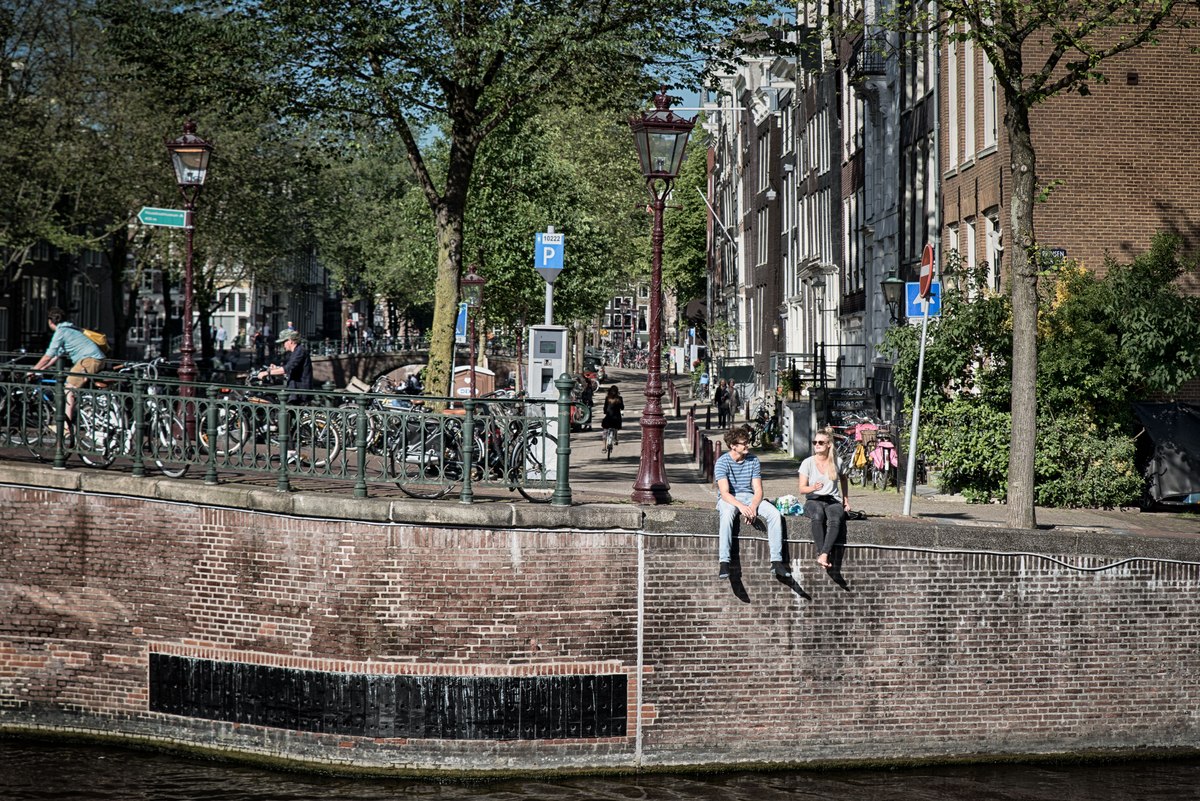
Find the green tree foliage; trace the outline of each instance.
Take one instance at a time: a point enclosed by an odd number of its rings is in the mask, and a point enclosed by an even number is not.
[[[499,4],[483,0],[358,3],[346,0],[313,4],[307,0],[259,0],[249,4],[251,15],[264,25],[264,34],[287,49],[276,75],[295,97],[295,108],[318,109],[331,115],[362,114],[384,121],[404,144],[409,162],[435,225],[437,254],[434,321],[428,385],[436,391],[448,389],[458,283],[464,258],[464,237],[472,178],[483,142],[513,117],[547,104],[547,98],[563,89],[589,88],[583,98],[610,107],[615,99],[647,95],[645,85],[627,82],[645,66],[665,59],[687,64],[697,50],[722,42],[730,31],[753,15],[755,3],[714,0],[621,0],[603,3],[562,0],[532,4]],[[435,175],[422,128],[441,127],[447,135],[445,171]]]
[[[680,305],[704,295],[707,275],[706,267],[708,210],[702,193],[707,192],[707,148],[703,132],[697,124],[689,141],[687,155],[674,186],[668,213],[664,218],[663,282],[673,292]]]
[[[592,319],[603,309],[616,286],[624,285],[636,264],[645,259],[646,216],[640,205],[643,190],[627,124],[611,111],[572,106],[543,108],[528,117],[514,118],[495,132],[482,147],[472,184],[472,201],[467,220],[465,246],[468,261],[478,263],[488,281],[486,315],[492,322],[507,325],[543,319],[545,282],[533,267],[534,233],[551,225],[566,236],[564,268],[554,287],[555,321],[560,324]]]
[[[1200,372],[1200,299],[1180,295],[1175,280],[1196,266],[1179,258],[1179,239],[1159,234],[1149,251],[1126,266],[1110,261],[1104,279],[1068,263],[1043,285],[1044,295],[1038,326],[1038,437],[1036,453],[1036,503],[1049,506],[1113,506],[1135,503],[1142,495],[1143,481],[1136,469],[1131,403],[1155,394],[1169,394]],[[1012,334],[1011,301],[1005,296],[987,295],[970,301],[962,290],[947,289],[942,317],[930,323],[923,384],[921,448],[939,466],[944,487],[976,501],[1007,499],[1012,396],[1009,390]],[[896,382],[908,398],[915,392],[919,332],[911,326],[890,330],[887,342],[897,351]]]

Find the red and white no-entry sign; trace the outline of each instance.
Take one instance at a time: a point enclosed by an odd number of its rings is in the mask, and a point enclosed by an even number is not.
[[[927,243],[923,252],[919,277],[919,288],[918,297],[923,298],[928,298],[932,287],[933,276],[934,250],[932,244]]]

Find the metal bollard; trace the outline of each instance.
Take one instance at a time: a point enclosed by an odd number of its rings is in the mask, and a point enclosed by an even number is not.
[[[460,495],[460,504],[473,504],[472,474],[475,455],[474,450],[474,434],[473,430],[476,401],[472,398],[468,398],[463,402],[464,414],[462,434],[463,442],[461,449],[462,467],[463,474]]]
[[[559,425],[557,451],[557,463],[556,486],[550,502],[555,506],[571,506],[572,496],[569,481],[570,457],[570,420],[571,392],[574,386],[574,379],[564,372],[554,383],[559,392],[558,405],[558,415]]]

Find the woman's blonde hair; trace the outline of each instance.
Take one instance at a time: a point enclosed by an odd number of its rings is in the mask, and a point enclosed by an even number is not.
[[[828,455],[834,471],[834,479],[840,477],[839,463],[836,455],[834,430],[829,425],[816,430],[814,434],[814,438],[818,436],[825,436],[829,443],[829,448]]]

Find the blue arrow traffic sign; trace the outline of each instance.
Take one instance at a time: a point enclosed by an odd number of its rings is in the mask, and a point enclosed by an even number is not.
[[[919,319],[926,314],[922,302],[919,298],[920,290],[920,282],[906,282],[906,315],[910,320]],[[940,281],[932,281],[930,287],[928,317],[935,317],[940,315],[941,300],[940,291]]]
[[[183,228],[188,228],[188,213],[184,210],[166,209],[150,207],[143,207],[137,215],[139,222],[146,225],[166,227]]]

